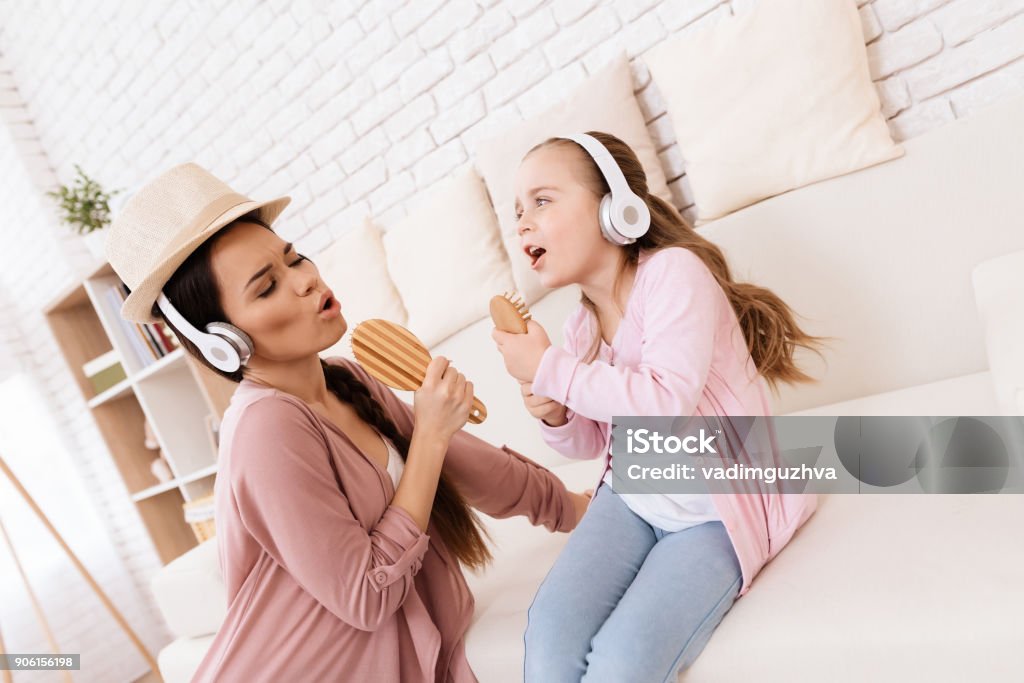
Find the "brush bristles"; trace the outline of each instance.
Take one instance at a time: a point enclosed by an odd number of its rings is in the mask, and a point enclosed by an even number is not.
[[[531,319],[531,315],[527,306],[520,296],[517,293],[505,291],[502,296],[511,303],[512,303],[520,317],[525,321],[530,320]]]

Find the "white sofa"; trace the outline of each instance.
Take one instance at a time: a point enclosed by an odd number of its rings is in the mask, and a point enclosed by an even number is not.
[[[777,196],[700,228],[725,249],[736,276],[771,287],[801,314],[809,332],[838,336],[823,369],[812,354],[800,356],[824,381],[785,389],[774,402],[775,414],[997,415],[983,337],[972,298],[970,271],[979,261],[1024,248],[1024,163],[1024,98],[1018,98],[908,141],[904,158]],[[732,608],[693,667],[679,679],[701,681],[1021,680],[1024,670],[1024,532],[1024,496],[822,495],[818,511]],[[525,610],[568,536],[532,527],[523,519],[487,520],[497,545],[495,565],[481,576],[466,572],[477,601],[476,617],[467,638],[468,655],[481,682],[521,681]],[[432,352],[454,358],[489,407],[488,421],[468,428],[492,442],[509,444],[550,467],[577,491],[593,484],[598,461],[570,462],[547,448],[520,403],[515,382],[507,377],[489,338],[491,323],[484,318],[437,345]],[[167,565],[153,580],[153,590],[176,639],[159,654],[161,672],[168,683],[188,680],[223,617],[225,601],[212,540]],[[531,308],[559,344],[561,322],[575,303],[579,292],[569,288],[551,293]]]

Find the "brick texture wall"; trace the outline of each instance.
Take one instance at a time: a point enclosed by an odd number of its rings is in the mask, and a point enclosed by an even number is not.
[[[150,597],[148,578],[160,565],[75,381],[68,373],[40,309],[93,267],[88,253],[78,242],[78,236],[57,226],[45,191],[55,179],[24,103],[19,101],[8,64],[0,57],[0,112],[6,125],[0,125],[0,201],[6,202],[6,214],[0,225],[0,351],[4,373],[24,372],[43,398],[46,415],[66,456],[62,458],[52,451],[27,449],[2,455],[68,543],[153,652],[171,639]],[[62,653],[83,653],[83,670],[75,675],[75,681],[130,681],[147,670],[146,664],[72,565],[6,480],[0,477],[0,511],[23,565],[47,569],[29,573]],[[0,625],[8,653],[49,653],[49,647],[5,545],[0,545]],[[77,482],[95,506],[76,516],[60,494],[74,489]],[[18,671],[13,678],[22,683],[64,680],[52,672]],[[50,478],[31,477],[37,458],[49,458],[54,471]],[[17,416],[0,414],[0,434],[15,430],[7,422]]]
[[[476,142],[542,110],[624,49],[633,59],[634,86],[678,207],[694,217],[681,157],[665,109],[638,55],[670,36],[693,30],[742,11],[758,0],[449,0],[375,0],[367,3],[322,0],[92,1],[49,3],[3,0],[0,4],[0,108],[7,132],[0,139],[1,193],[9,218],[1,224],[0,279],[11,304],[0,309],[4,328],[15,324],[35,374],[44,385],[135,583],[143,587],[157,564],[84,408],[59,363],[38,307],[89,267],[83,248],[58,225],[40,193],[58,180],[70,182],[77,161],[107,186],[131,190],[173,164],[193,159],[251,196],[293,195],[280,225],[282,235],[312,256],[369,213],[386,227],[405,214],[414,195],[469,159]],[[1024,0],[857,0],[871,70],[894,138],[912,138],[1024,89]],[[93,630],[63,644],[67,651],[87,651],[117,634],[97,613]],[[108,673],[140,666],[126,646],[118,669],[87,668],[78,680],[113,680]],[[147,636],[159,644],[165,636],[152,608],[139,609]],[[69,584],[69,600],[88,598]]]

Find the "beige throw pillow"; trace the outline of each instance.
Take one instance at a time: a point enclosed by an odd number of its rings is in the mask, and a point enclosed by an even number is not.
[[[662,43],[643,56],[667,106],[697,208],[697,226],[755,202],[804,185],[900,157],[905,151],[892,138],[880,110],[880,101],[870,77],[862,30],[855,0],[763,0],[750,10]]]
[[[495,216],[482,181],[468,164],[422,193],[420,203],[403,219],[384,234],[383,241],[389,270],[408,313],[408,327],[427,347],[431,347],[464,327],[489,314],[489,299],[514,287],[507,255],[503,249]]]
[[[320,354],[323,358],[338,355],[353,358],[348,341],[351,330],[361,321],[371,318],[382,318],[405,325],[407,314],[394,283],[389,275],[380,231],[367,216],[360,225],[342,235],[319,254],[313,257],[323,281],[332,290],[342,306],[342,313],[348,325],[349,332],[335,345]]]

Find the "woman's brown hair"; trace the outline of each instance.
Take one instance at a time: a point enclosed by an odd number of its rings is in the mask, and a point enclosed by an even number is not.
[[[165,294],[182,316],[200,331],[211,321],[221,321],[230,323],[220,303],[220,291],[213,274],[210,257],[212,246],[226,229],[237,223],[250,222],[259,224],[273,232],[270,226],[250,213],[235,220],[197,248],[175,272],[163,288]],[[479,570],[493,559],[484,539],[486,532],[479,518],[443,471],[440,476],[430,517],[444,544],[463,565]],[[340,400],[352,406],[361,419],[381,432],[393,442],[404,461],[408,455],[409,441],[398,429],[364,383],[345,367],[326,363],[321,357],[320,362],[324,372],[327,386]],[[209,363],[198,348],[166,319],[155,304],[152,312],[171,328],[186,351],[213,372],[236,383],[243,379],[243,368],[231,373],[219,370]]]
[[[811,382],[816,380],[801,370],[792,359],[795,348],[801,346],[820,354],[817,348],[826,337],[818,337],[807,334],[797,324],[792,310],[781,298],[766,288],[749,283],[734,281],[725,258],[719,247],[696,232],[684,216],[665,200],[649,192],[643,167],[631,148],[618,137],[598,130],[587,132],[606,147],[622,171],[631,190],[645,201],[650,210],[651,222],[649,230],[633,243],[622,247],[623,255],[613,288],[618,294],[625,270],[636,265],[641,250],[656,250],[676,246],[688,249],[704,262],[726,294],[736,314],[754,364],[776,394],[778,382]],[[586,176],[580,180],[600,198],[611,189],[594,161],[576,142],[562,138],[550,138],[530,149],[526,156],[541,148],[560,147],[573,150],[586,160]],[[591,312],[598,331],[583,359],[589,364],[597,355],[602,337],[595,304],[583,292],[580,302]]]

